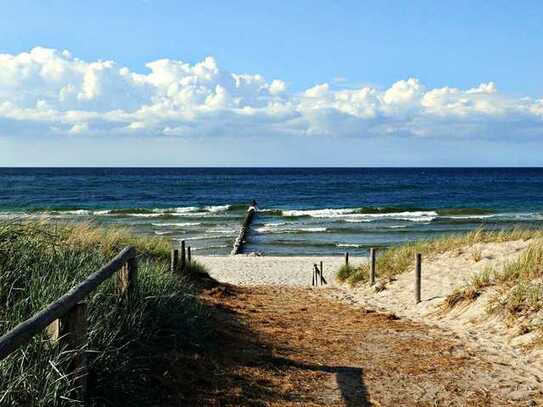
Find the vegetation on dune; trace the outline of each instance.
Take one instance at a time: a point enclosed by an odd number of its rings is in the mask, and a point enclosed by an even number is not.
[[[106,281],[88,300],[89,338],[88,349],[90,373],[90,406],[131,405],[156,405],[167,399],[173,392],[164,376],[167,363],[164,354],[180,349],[187,350],[205,342],[208,333],[205,312],[192,294],[190,283],[169,273],[168,255],[171,246],[166,240],[134,235],[125,229],[108,229],[85,225],[11,222],[0,224],[0,333],[4,333],[40,310],[105,264],[125,245],[135,245],[139,254],[137,289],[128,301],[120,301],[115,292],[113,278]],[[76,401],[70,400],[70,390],[73,385],[73,377],[65,374],[70,355],[50,343],[44,332],[0,362],[0,406],[42,406],[79,405]],[[203,271],[202,267],[194,262],[194,270]]]
[[[476,263],[482,260],[482,248],[473,245],[479,244],[533,239],[533,241],[517,259],[497,267],[487,267],[471,279],[468,284],[455,290],[448,295],[444,303],[444,309],[450,309],[461,304],[466,304],[477,299],[487,290],[491,290],[486,311],[490,314],[503,316],[506,322],[522,327],[523,333],[535,329],[543,329],[543,317],[538,317],[543,311],[543,244],[541,240],[543,232],[539,230],[516,229],[495,231],[479,229],[467,234],[449,236],[437,239],[412,242],[385,250],[376,260],[379,279],[385,282],[392,280],[395,276],[413,268],[417,252],[426,257],[447,252],[468,252],[472,261]],[[363,264],[355,267],[343,265],[338,271],[336,276],[338,280],[354,285],[367,282],[369,278],[369,264]]]
[[[454,250],[461,250],[472,245],[480,243],[503,242],[517,240],[525,240],[543,237],[543,231],[524,229],[518,229],[491,231],[480,228],[466,234],[455,234],[436,239],[416,241],[393,247],[383,251],[376,259],[377,267],[379,271],[379,278],[386,281],[392,279],[397,275],[405,272],[414,266],[415,254],[420,253],[424,256],[430,256]],[[339,281],[345,282],[354,285],[367,282],[369,278],[369,264],[364,264],[343,268],[336,275]],[[480,254],[476,251],[471,254],[475,261],[480,260]]]
[[[478,298],[485,290],[492,289],[487,308],[488,314],[495,314],[504,316],[507,322],[514,323],[520,320],[526,320],[531,328],[543,328],[543,320],[533,317],[543,310],[543,243],[537,241],[532,244],[515,260],[498,267],[488,267],[482,272],[475,276],[467,285],[456,290],[447,297],[445,304],[446,308],[451,308],[460,304],[465,304]]]

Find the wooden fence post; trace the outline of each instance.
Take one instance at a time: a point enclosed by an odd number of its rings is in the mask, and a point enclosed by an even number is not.
[[[128,259],[127,261],[117,273],[116,279],[117,285],[117,289],[118,295],[123,296],[130,294],[134,289],[137,282],[137,261],[135,257]]]
[[[345,265],[348,266],[349,266],[349,253],[347,252],[345,252]]]
[[[181,242],[180,267],[180,269],[181,273],[185,273],[186,269],[186,253],[185,242],[183,239]]]
[[[417,252],[416,257],[415,279],[415,299],[417,304],[421,302],[421,254]]]
[[[320,273],[321,278],[320,280],[322,286],[325,281],[323,274],[323,263],[324,262],[320,261]]]
[[[374,248],[370,248],[370,274],[369,276],[370,284],[372,287],[375,283],[376,271],[376,249]]]
[[[176,273],[178,270],[179,250],[177,249],[172,249],[171,254],[171,258],[170,269],[171,273]]]
[[[189,245],[187,248],[187,260],[189,265],[190,265],[192,261],[192,257],[191,248]]]
[[[88,364],[86,352],[87,338],[87,303],[80,302],[70,309],[61,319],[56,321],[56,330],[53,339],[57,341],[60,347],[65,351],[74,352],[68,368],[70,374],[74,379],[75,388],[72,397],[77,400],[84,403],[86,399],[87,392],[88,372]]]

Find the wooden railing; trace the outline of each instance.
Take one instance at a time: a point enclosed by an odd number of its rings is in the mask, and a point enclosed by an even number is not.
[[[83,300],[94,291],[106,280],[117,273],[116,286],[117,294],[122,297],[128,297],[136,282],[137,268],[136,251],[134,247],[126,247],[107,264],[45,308],[27,320],[21,323],[0,338],[0,360],[5,358],[20,347],[27,343],[34,336],[47,328],[52,340],[56,342],[65,350],[74,352],[70,367],[71,373],[74,374],[75,384],[74,397],[80,400],[84,400],[86,396],[87,384],[87,363],[85,350],[87,335],[87,307]]]

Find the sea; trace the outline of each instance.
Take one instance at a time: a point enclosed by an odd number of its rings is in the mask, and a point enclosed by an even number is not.
[[[488,229],[538,228],[543,226],[543,168],[0,168],[0,222],[11,222],[30,219],[48,219],[54,222],[90,222],[100,225],[120,225],[129,227],[139,233],[167,238],[176,246],[184,239],[196,254],[221,255],[229,253],[250,201],[256,200],[258,211],[251,228],[244,251],[273,255],[341,255],[347,251],[355,255],[366,255],[369,247],[387,247],[409,241],[471,231],[480,227]]]

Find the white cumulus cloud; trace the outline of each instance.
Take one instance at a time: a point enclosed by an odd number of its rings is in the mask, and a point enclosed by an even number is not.
[[[135,72],[113,61],[103,60],[88,62],[73,56],[70,52],[38,47],[16,55],[0,53],[0,136],[16,136],[30,133],[87,136],[101,134],[110,136],[130,134],[188,136],[322,135],[366,137],[397,135],[401,136],[497,138],[504,137],[543,136],[543,99],[510,97],[501,93],[493,82],[483,83],[469,89],[446,87],[429,89],[417,77],[400,80],[384,89],[373,86],[336,89],[333,83],[321,83],[297,93],[289,92],[286,82],[280,79],[267,80],[259,74],[233,73],[221,67],[212,56],[194,64],[176,60],[164,59],[148,62],[141,72]]]

